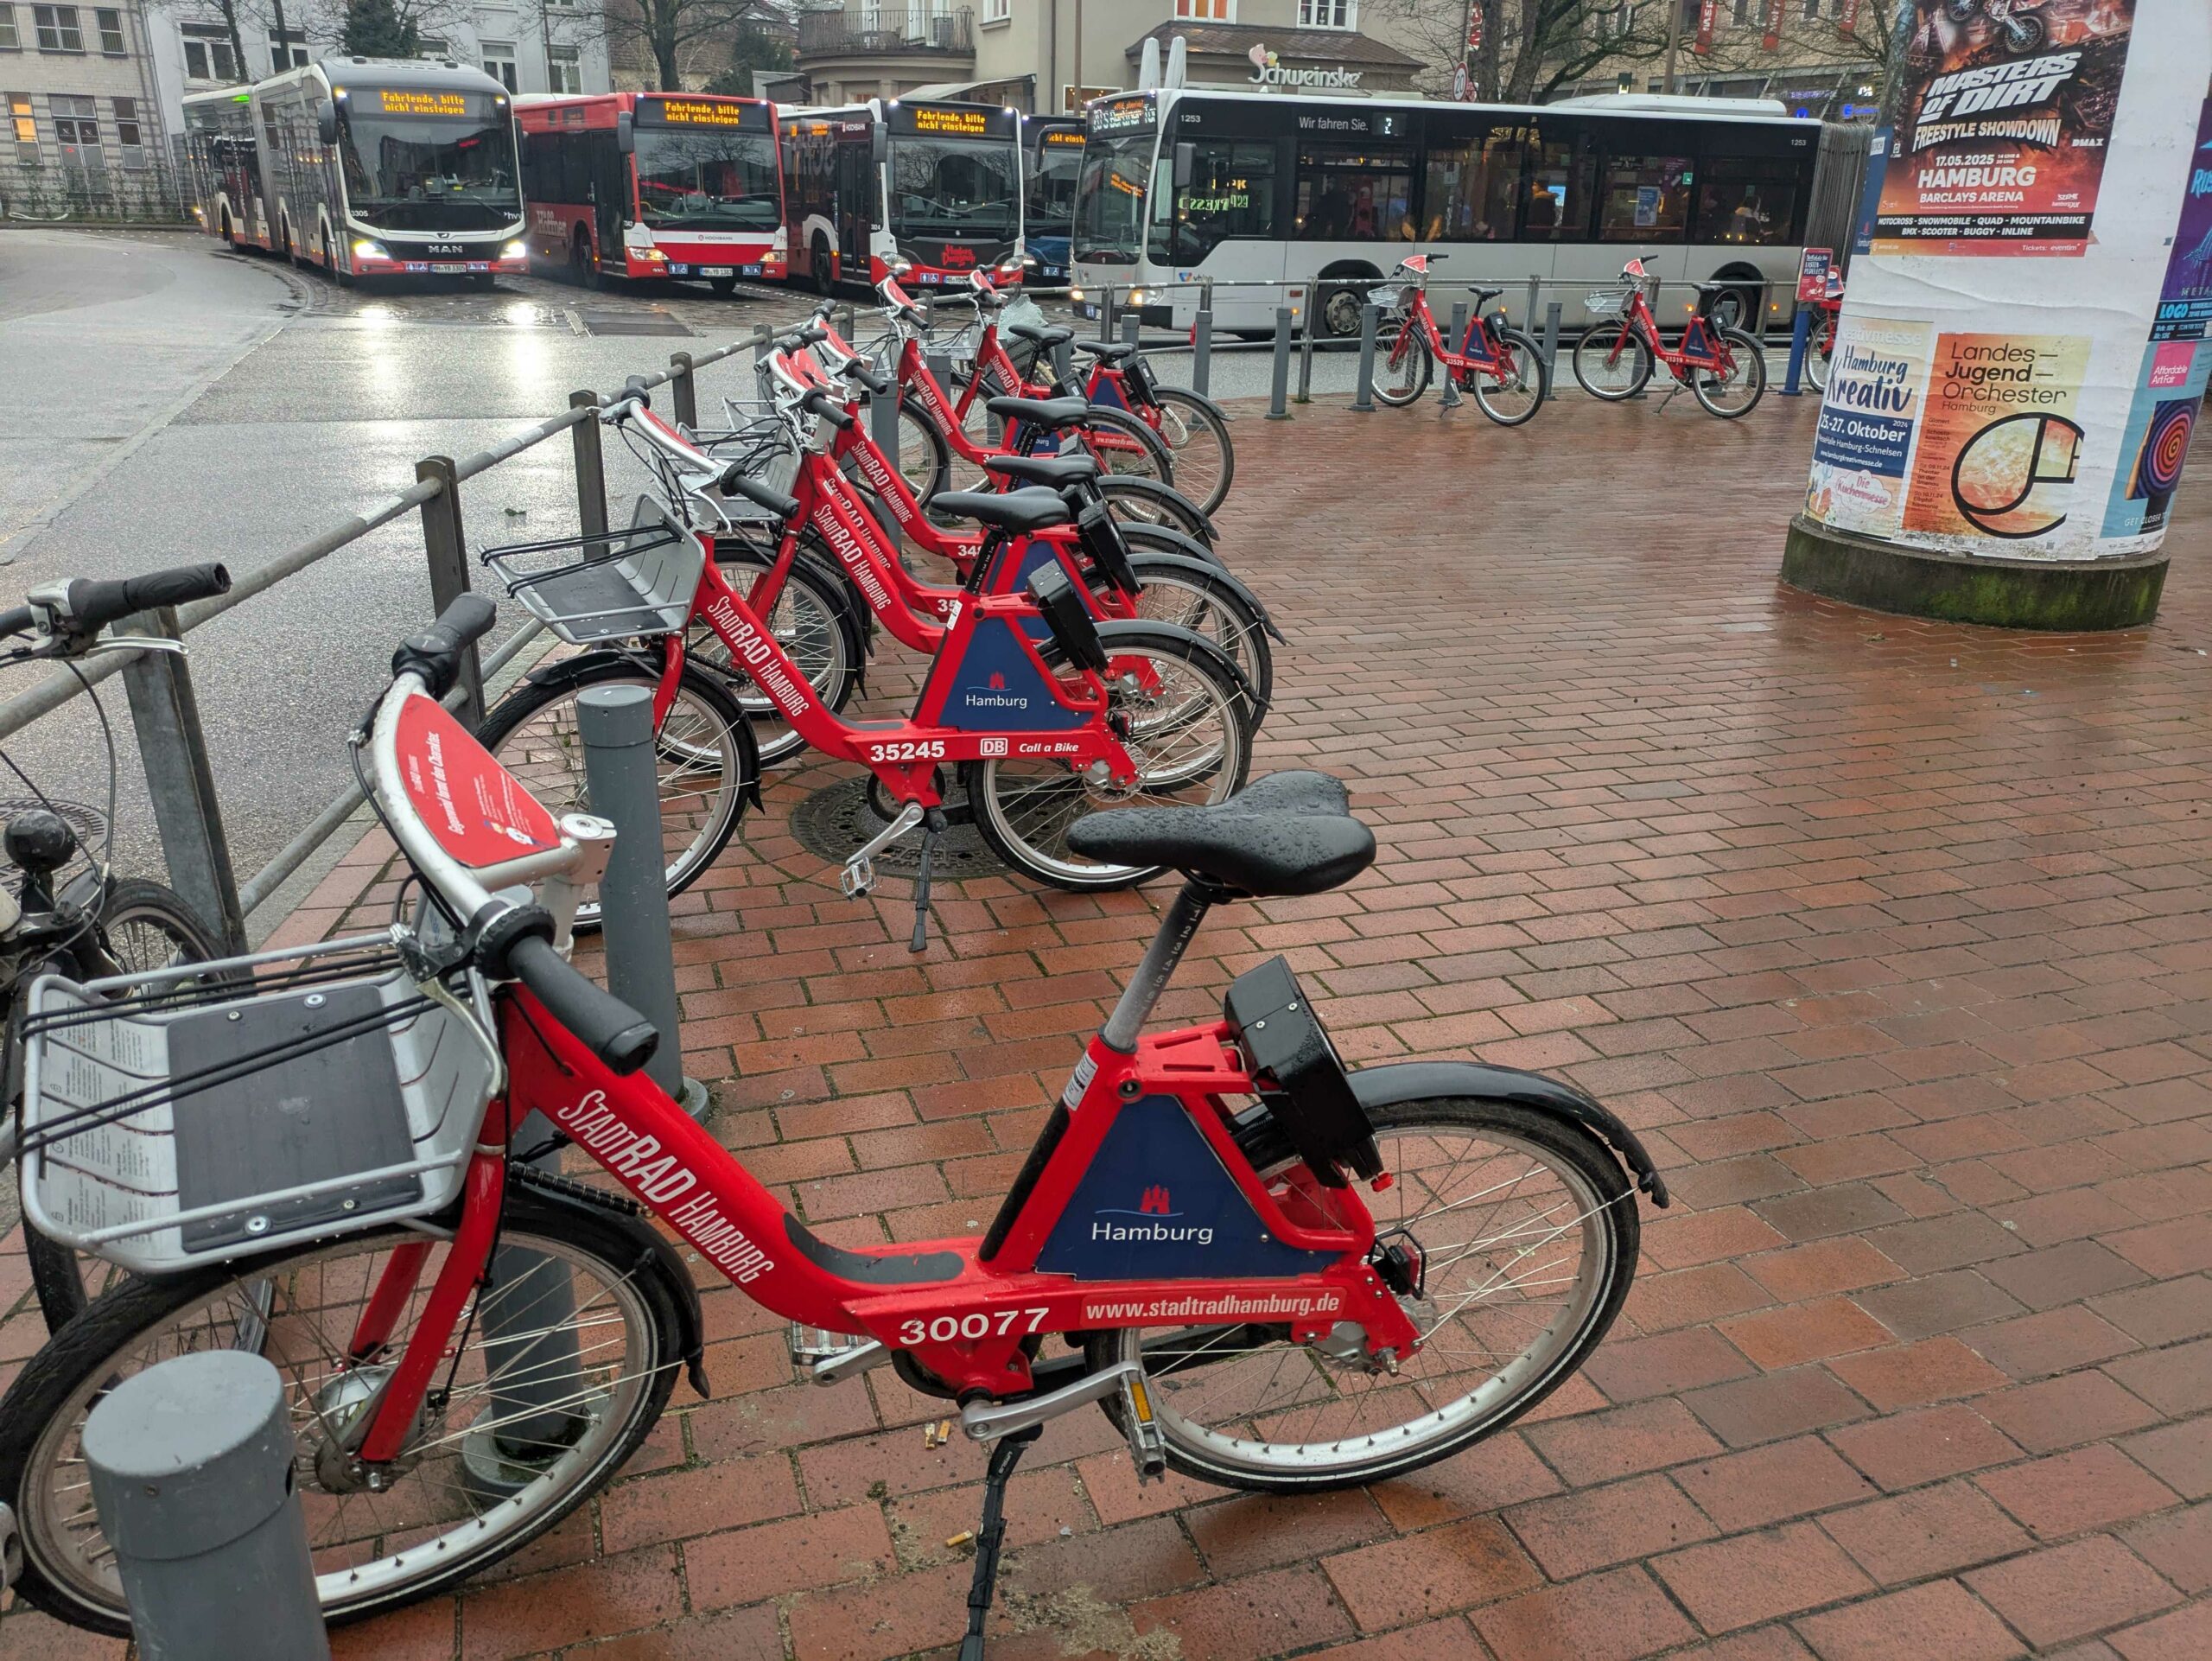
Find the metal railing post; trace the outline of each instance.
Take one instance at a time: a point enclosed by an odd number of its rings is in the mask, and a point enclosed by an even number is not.
[[[579,420],[571,430],[580,529],[587,536],[604,535],[607,528],[607,507],[601,426],[595,413]],[[573,391],[569,400],[571,409],[588,408],[596,411],[599,395],[587,388]]]
[[[1355,396],[1351,407],[1356,412],[1372,412],[1376,407],[1372,398],[1374,370],[1382,308],[1370,302],[1363,304]]]
[[[896,464],[899,448],[898,391],[895,385],[885,393],[870,393],[867,401],[870,436],[878,448]]]
[[[415,473],[418,480],[436,480],[441,489],[421,505],[420,512],[431,586],[433,614],[440,614],[454,600],[470,589],[464,531],[454,464],[450,457],[434,455],[418,461]],[[485,711],[480,659],[476,644],[472,642],[461,654],[460,683],[465,695],[455,713],[462,724],[473,729],[481,722]]]
[[[1098,338],[1102,342],[1111,342],[1113,339],[1113,306],[1116,290],[1109,283],[1102,289],[1100,301],[1100,328]]]
[[[686,351],[672,353],[670,361],[671,394],[676,421],[682,427],[696,430],[698,423],[695,373],[692,354]]]
[[[1269,406],[1267,419],[1280,420],[1290,418],[1287,408],[1291,349],[1292,310],[1287,305],[1277,308]]]
[[[295,1442],[285,1384],[270,1361],[238,1348],[215,1348],[172,1358],[114,1386],[92,1410],[81,1435],[92,1498],[129,1607],[138,1655],[163,1661],[328,1661],[330,1649],[321,1618],[304,1512],[294,1481]]]
[[[1522,326],[1533,331],[1541,302],[1541,292],[1543,280],[1540,274],[1531,274],[1528,280],[1527,307]]]
[[[1548,303],[1541,340],[1543,360],[1547,373],[1548,400],[1557,397],[1557,352],[1563,312],[1562,302],[1553,301]]]
[[[1123,344],[1134,347],[1140,342],[1140,319],[1135,315],[1128,315],[1122,319],[1121,338]]]
[[[1319,320],[1317,309],[1310,302],[1305,312],[1305,326],[1300,344],[1299,378],[1295,401],[1302,404],[1310,402],[1315,342]]]
[[[1194,320],[1192,336],[1192,390],[1201,396],[1210,396],[1210,377],[1213,324],[1213,279],[1208,277],[1201,282],[1198,312]]]
[[[1453,304],[1446,343],[1448,349],[1456,353],[1461,349],[1465,341],[1470,311],[1469,302],[1463,300]],[[1444,378],[1440,405],[1445,409],[1458,408],[1464,401],[1458,386],[1456,375],[1439,364]]]
[[[216,927],[227,951],[236,955],[247,950],[243,910],[188,661],[181,652],[149,652],[129,662],[122,671],[150,801],[171,883],[194,911]],[[182,636],[175,608],[163,608],[126,620],[124,631],[177,641]]]
[[[1055,380],[1064,386],[1071,384],[1073,379],[1072,347],[1069,340],[1058,340],[1051,348],[1051,364]]]

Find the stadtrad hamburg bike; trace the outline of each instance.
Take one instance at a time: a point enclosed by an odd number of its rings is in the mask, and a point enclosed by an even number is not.
[[[1389,406],[1405,407],[1418,400],[1430,382],[1433,363],[1441,362],[1449,379],[1471,392],[1486,417],[1503,426],[1526,423],[1542,406],[1548,393],[1549,373],[1535,339],[1508,324],[1502,311],[1485,318],[1482,309],[1504,291],[1501,287],[1473,290],[1467,327],[1456,347],[1446,345],[1427,301],[1426,288],[1431,264],[1448,256],[1427,253],[1402,259],[1387,284],[1370,291],[1369,302],[1386,309],[1378,330],[1380,365],[1373,389],[1376,397]]]
[[[1666,347],[1649,302],[1657,283],[1639,258],[1624,265],[1620,290],[1592,291],[1585,302],[1597,320],[1575,340],[1571,355],[1575,379],[1589,395],[1608,401],[1623,401],[1642,392],[1653,375],[1655,362],[1665,365],[1676,391],[1686,385],[1707,412],[1727,420],[1744,417],[1760,401],[1768,383],[1763,347],[1754,336],[1741,328],[1716,326],[1701,310],[1693,313],[1675,347]],[[1696,283],[1701,296],[1707,298],[1730,286],[1724,283]]]
[[[290,1391],[301,1494],[325,1614],[349,1620],[448,1588],[540,1536],[606,1482],[652,1429],[681,1371],[703,1393],[702,1317],[683,1247],[791,1326],[794,1365],[823,1384],[887,1364],[993,1450],[976,1569],[980,1632],[1007,1473],[1039,1426],[1086,1403],[1103,1408],[1145,1477],[1169,1468],[1235,1487],[1303,1492],[1363,1483],[1428,1465],[1498,1430],[1560,1384],[1603,1337],[1629,1290],[1637,1254],[1637,1189],[1663,1205],[1666,1187],[1633,1134],[1594,1100],[1541,1076],[1457,1060],[1343,1069],[1294,973],[1277,958],[1236,979],[1216,1021],[1148,1033],[1152,1008],[1210,907],[1242,898],[1318,894],[1352,880],[1375,855],[1338,781],[1310,772],[1274,774],[1215,807],[1124,810],[1082,821],[1071,837],[1096,859],[1173,867],[1186,877],[1128,988],[1080,1060],[984,1234],[861,1249],[825,1242],[642,1073],[655,1029],[565,961],[566,919],[611,847],[603,821],[549,814],[436,702],[492,608],[467,595],[394,658],[395,678],[353,738],[372,800],[423,886],[422,924],[221,966],[259,984],[175,990],[154,974],[118,1006],[102,985],[41,978],[25,1034],[24,1196],[34,1218],[73,1244],[160,1275],[106,1295],[28,1365],[0,1403],[0,1486],[22,1528],[22,1595],[67,1621],[120,1634],[127,1614],[80,1463],[85,1416],[116,1383],[183,1350],[234,1346],[268,1356]],[[625,1195],[523,1169],[517,1127],[542,1111]]]

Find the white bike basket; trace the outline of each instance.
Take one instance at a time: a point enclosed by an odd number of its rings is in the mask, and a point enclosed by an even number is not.
[[[455,1199],[499,1072],[498,1056],[480,1026],[490,1012],[472,976],[475,1021],[422,992],[389,935],[374,935],[80,984],[49,974],[34,982],[23,1024],[22,1188],[28,1219],[47,1237],[143,1275],[168,1272],[437,1211]]]
[[[1628,296],[1622,290],[1591,291],[1586,295],[1586,309],[1592,315],[1615,315],[1624,309]]]
[[[586,647],[613,640],[670,634],[684,627],[702,571],[705,549],[696,535],[672,519],[658,517],[605,535],[565,538],[486,550],[481,557],[516,600],[561,640]]]

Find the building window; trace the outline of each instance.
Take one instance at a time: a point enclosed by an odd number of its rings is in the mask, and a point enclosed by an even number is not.
[[[512,94],[518,89],[514,42],[485,40],[480,42],[484,71],[501,82]]]
[[[1011,21],[1011,0],[984,0],[982,20],[985,24],[991,24],[1007,22]]]
[[[1205,21],[1228,22],[1235,22],[1236,0],[1174,0],[1174,16],[1179,20]]]
[[[1299,0],[1298,20],[1299,27],[1337,30],[1351,30],[1357,28],[1358,0]]]
[[[62,53],[81,53],[86,49],[76,7],[34,6],[34,16],[40,50],[44,52]]]
[[[430,60],[449,60],[450,56],[448,41],[442,38],[418,37],[417,48],[417,59]]]
[[[0,50],[20,50],[21,41],[12,4],[0,3]]]
[[[122,165],[127,169],[143,169],[146,164],[136,99],[130,98],[116,98],[111,100],[117,135]]]
[[[582,93],[582,80],[579,48],[555,45],[547,49],[550,90],[556,93]]]
[[[6,100],[12,125],[18,161],[23,164],[35,166],[40,161],[37,130],[29,95],[24,93],[10,92]]]
[[[310,60],[304,29],[287,29],[281,35],[272,28],[268,35],[272,74],[307,65]]]
[[[182,24],[187,78],[231,82],[240,79],[234,49],[226,30],[218,24]]]
[[[94,11],[101,52],[105,55],[121,56],[126,54],[126,43],[120,10],[100,9]]]
[[[86,95],[49,94],[48,102],[57,140],[64,162],[96,169],[105,167],[94,99]]]

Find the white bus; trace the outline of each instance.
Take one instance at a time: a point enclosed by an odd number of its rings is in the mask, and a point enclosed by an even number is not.
[[[197,94],[184,100],[187,135],[205,230],[236,246],[254,245],[324,270],[341,285],[364,276],[451,273],[490,287],[498,273],[528,270],[512,105],[505,86],[481,71],[452,62],[331,58],[291,69],[243,89]]]
[[[1531,106],[1222,92],[1177,88],[1116,95],[1087,105],[1088,140],[1075,202],[1071,280],[1077,312],[1096,317],[1106,284],[1116,314],[1133,309],[1147,326],[1186,330],[1197,311],[1198,278],[1283,283],[1283,289],[1220,289],[1213,298],[1216,327],[1240,332],[1271,331],[1279,304],[1308,311],[1322,334],[1355,334],[1366,290],[1414,251],[1450,255],[1439,282],[1496,283],[1519,296],[1532,273],[1570,286],[1547,290],[1572,328],[1585,321],[1585,290],[1611,286],[1631,256],[1662,279],[1728,283],[1710,307],[1717,321],[1755,329],[1789,316],[1821,149],[1821,124],[1764,101],[1624,95]]]

